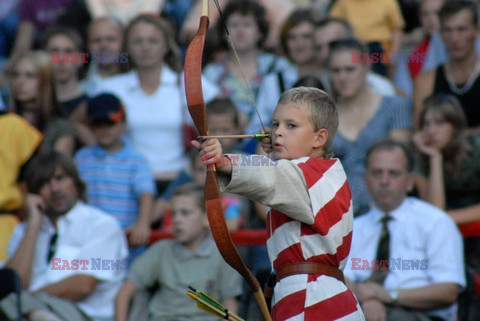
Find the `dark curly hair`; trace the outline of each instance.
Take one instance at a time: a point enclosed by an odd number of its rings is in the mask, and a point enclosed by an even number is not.
[[[223,16],[224,20],[216,25],[219,41],[219,45],[225,49],[229,48],[227,43],[224,24],[226,24],[229,18],[234,14],[238,14],[246,16],[248,15],[252,15],[256,23],[261,36],[257,44],[257,48],[262,48],[268,35],[269,29],[269,23],[266,16],[266,11],[264,7],[256,2],[251,0],[231,0],[223,10]]]

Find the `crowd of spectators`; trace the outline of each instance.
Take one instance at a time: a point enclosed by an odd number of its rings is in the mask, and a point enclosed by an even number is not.
[[[192,152],[188,140],[195,135],[185,96],[183,63],[186,47],[197,30],[202,0],[1,0],[0,5],[0,264],[17,270],[24,288],[31,294],[25,300],[30,320],[62,320],[69,316],[62,309],[76,311],[70,320],[126,320],[132,300],[131,320],[143,317],[159,320],[206,319],[191,309],[181,309],[185,298],[162,302],[163,310],[135,292],[143,288],[158,302],[169,296],[185,296],[178,285],[190,282],[217,297],[249,320],[258,317],[252,298],[229,269],[220,264],[204,225],[205,219],[197,189],[205,182],[204,167],[198,153]],[[282,92],[295,86],[311,86],[324,90],[336,100],[340,124],[333,142],[333,151],[343,164],[352,192],[355,218],[360,219],[376,210],[379,196],[372,194],[368,179],[368,150],[379,141],[388,139],[410,146],[408,158],[415,159],[413,187],[402,189],[443,211],[423,204],[424,211],[447,216],[458,225],[480,222],[480,65],[479,6],[477,0],[217,0],[218,7],[210,3],[211,23],[206,39],[202,83],[211,135],[252,134],[271,127],[273,111]],[[225,193],[223,201],[229,231],[265,228],[265,206]],[[120,271],[89,273],[82,279],[74,272],[61,274],[48,268],[54,258],[77,259],[81,253],[93,258],[124,260],[127,274]],[[254,273],[262,277],[271,270],[265,246],[241,248],[242,255]],[[480,273],[480,236],[463,239],[466,270]],[[261,152],[256,139],[221,139],[225,152],[249,155]],[[174,232],[175,240],[167,244],[150,246],[151,231],[158,229]],[[463,321],[480,320],[480,299],[468,302],[469,315]],[[0,316],[13,318],[12,297],[0,301]],[[191,277],[193,263],[206,279],[201,282]],[[379,301],[364,308],[374,314],[380,304],[391,304]],[[55,296],[75,304],[57,306]],[[435,320],[453,321],[454,311]],[[452,291],[461,292],[466,283],[459,281]],[[47,243],[41,245],[30,242],[39,236]],[[368,220],[363,218],[359,226],[368,231]],[[114,231],[123,229],[124,234],[109,237]],[[38,264],[38,254],[49,260]],[[366,295],[356,290],[362,304]],[[93,238],[83,245],[78,242],[83,238]],[[75,219],[81,227],[71,227]]]

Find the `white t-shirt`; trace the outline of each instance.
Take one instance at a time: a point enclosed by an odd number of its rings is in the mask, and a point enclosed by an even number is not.
[[[166,65],[163,65],[158,89],[151,95],[146,94],[140,86],[138,74],[135,70],[106,79],[97,93],[110,92],[117,96],[124,104],[127,116],[127,134],[135,149],[142,153],[149,163],[154,173],[164,173],[179,172],[187,167],[187,158],[184,148],[182,125],[184,122],[193,123],[188,112],[185,94],[183,73],[178,75]],[[205,103],[216,97],[218,93],[217,87],[203,78],[202,85]]]
[[[366,79],[368,84],[373,92],[375,92],[383,96],[395,96],[396,94],[395,89],[392,83],[387,78],[383,77],[382,76],[372,72],[368,72]]]

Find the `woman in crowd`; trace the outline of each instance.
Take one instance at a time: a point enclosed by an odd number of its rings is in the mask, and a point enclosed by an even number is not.
[[[10,109],[24,118],[45,135],[41,148],[42,151],[55,150],[69,156],[73,155],[74,145],[74,131],[70,123],[66,120],[62,118],[62,113],[60,105],[56,97],[54,86],[52,65],[51,64],[51,56],[45,52],[39,51],[32,51],[20,55],[13,61],[10,78],[11,82],[11,104]]]
[[[283,25],[280,31],[280,44],[283,52],[293,65],[293,66],[286,71],[273,73],[264,76],[258,96],[258,105],[261,110],[273,110],[275,107],[282,92],[293,87],[295,83],[301,78],[306,77],[319,77],[321,73],[319,66],[315,59],[315,55],[313,41],[314,20],[311,10],[303,9],[299,9],[292,12]],[[324,88],[326,87],[323,83],[320,87]]]
[[[80,85],[79,78],[79,71],[84,63],[78,59],[78,61],[73,60],[72,53],[76,53],[83,52],[83,42],[79,33],[73,29],[61,26],[57,26],[46,30],[42,36],[41,45],[43,49],[50,53],[52,58],[56,93],[61,106],[63,116],[67,118],[74,126],[79,143],[83,145],[92,145],[96,142],[94,136],[87,124],[86,110],[88,97]],[[69,54],[73,61],[59,61],[53,52],[60,52]]]
[[[467,124],[465,115],[460,103],[455,96],[439,94],[427,98],[424,102],[420,117],[420,131],[414,135],[413,142],[420,154],[419,160],[420,165],[416,177],[416,184],[420,197],[438,207],[445,210],[457,224],[480,222],[480,136],[467,133]],[[480,237],[464,238],[465,256],[467,265],[474,268],[476,272],[480,272]],[[472,311],[476,315],[469,320],[478,320],[480,316],[480,308],[478,297]]]
[[[352,190],[354,211],[355,215],[363,214],[369,209],[369,196],[364,182],[365,162],[366,152],[371,145],[377,141],[388,138],[392,138],[405,143],[410,140],[410,129],[412,125],[410,106],[401,98],[393,96],[381,96],[370,89],[367,84],[366,77],[370,69],[369,63],[357,63],[352,61],[352,51],[358,51],[367,56],[368,50],[364,45],[355,39],[347,39],[333,42],[330,47],[328,66],[330,74],[331,87],[336,97],[339,119],[338,131],[333,142],[333,150],[336,156],[340,158],[344,167]]]
[[[280,43],[282,51],[295,66],[297,70],[297,79],[306,76],[320,76],[321,70],[318,66],[314,49],[313,34],[315,26],[314,25],[314,14],[311,9],[298,9],[291,13],[284,23],[280,32]]]
[[[279,31],[283,22],[295,8],[296,4],[291,0],[257,0],[256,2],[265,8],[268,19],[268,23],[271,27],[265,41],[265,47],[272,51],[278,49]],[[180,38],[182,43],[186,43],[196,34],[198,27],[198,18],[201,14],[202,10],[202,1],[193,1],[194,3],[183,24],[180,31]],[[220,10],[210,10],[209,15],[209,19],[212,26],[224,23],[220,19]],[[242,0],[220,0],[218,3],[223,11],[229,3],[235,1],[244,1]],[[312,0],[303,0],[307,2]]]
[[[452,95],[435,95],[426,99],[421,112],[420,123],[420,131],[414,135],[414,143],[420,153],[420,173],[417,178],[417,187],[421,197],[440,208],[448,210],[450,215],[458,224],[462,224],[480,221],[480,182],[478,178],[480,173],[480,135],[466,135],[466,118],[459,101]]]
[[[228,42],[223,24],[219,23],[217,27],[222,49],[227,50],[224,59],[208,64],[204,69],[204,75],[211,81],[219,85],[222,96],[231,99],[239,110],[245,117],[247,125],[246,132],[250,133],[257,132],[261,126],[259,119],[256,113],[254,105],[258,104],[258,92],[266,75],[284,71],[293,67],[285,59],[263,51],[263,46],[268,33],[269,26],[266,17],[265,9],[259,4],[250,0],[243,1],[232,1],[228,3],[224,11],[224,19],[232,41],[241,64],[236,60],[236,55],[231,48],[229,49]],[[275,105],[268,108],[259,107],[260,117],[265,124],[269,124]],[[246,150],[252,151],[251,147]],[[251,95],[248,87],[250,85]]]
[[[100,90],[104,92],[111,92],[121,99],[126,109],[127,119],[127,134],[134,147],[144,155],[153,170],[157,184],[157,191],[160,195],[169,183],[177,176],[179,172],[187,167],[188,158],[185,153],[183,134],[184,125],[190,118],[186,108],[185,93],[181,71],[180,50],[175,42],[170,26],[157,15],[143,14],[133,19],[126,30],[126,40],[129,62],[133,65],[133,69],[124,74],[118,75],[106,80]],[[218,93],[217,88],[203,80],[204,98],[208,101],[214,98]]]

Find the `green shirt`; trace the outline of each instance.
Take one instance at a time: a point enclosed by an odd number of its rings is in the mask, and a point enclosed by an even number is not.
[[[138,289],[147,288],[155,284],[159,286],[149,303],[148,308],[150,319],[157,321],[183,321],[189,320],[196,321],[218,320],[218,318],[197,308],[195,302],[187,296],[188,286],[205,292],[219,301],[240,295],[242,291],[240,275],[223,260],[212,238],[208,237],[195,253],[189,252],[182,244],[175,240],[163,240],[156,243],[133,262],[128,278]]]

